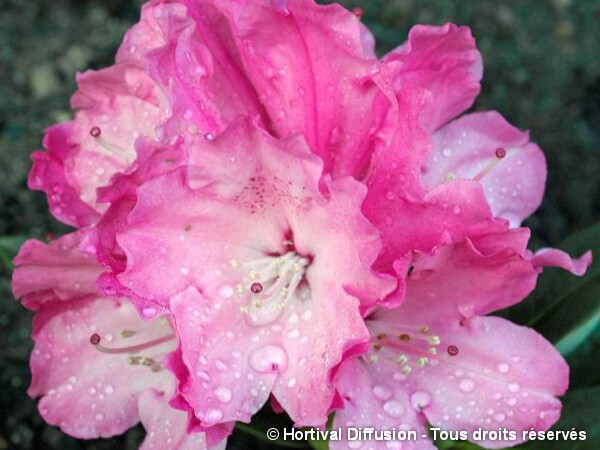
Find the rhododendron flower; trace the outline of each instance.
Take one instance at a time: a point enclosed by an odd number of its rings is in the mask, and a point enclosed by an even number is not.
[[[471,439],[476,429],[496,430],[500,427],[517,432],[513,440],[487,438],[476,443],[491,449],[522,442],[522,430],[545,430],[558,420],[561,406],[556,397],[564,394],[568,385],[568,366],[555,348],[532,329],[515,325],[499,317],[480,317],[519,302],[535,285],[537,269],[524,252],[529,233],[524,228],[439,247],[428,254],[416,254],[412,261],[407,283],[406,298],[400,307],[392,309],[378,308],[367,316],[366,322],[371,334],[371,348],[361,357],[345,363],[336,374],[336,381],[346,401],[344,408],[337,412],[333,426],[371,426],[375,417],[381,429],[417,430],[418,436],[427,435],[427,425],[453,431],[466,431]],[[567,269],[582,274],[589,263],[589,254]],[[405,448],[403,443],[366,443],[368,448]],[[430,440],[420,439],[406,448],[436,448]],[[331,442],[331,448],[355,448],[356,443]]]
[[[33,336],[36,344],[31,356],[32,382],[28,393],[33,397],[41,396],[39,411],[48,423],[60,426],[63,431],[77,438],[107,437],[119,434],[141,421],[148,433],[142,448],[202,449],[206,447],[203,433],[188,434],[186,428],[187,419],[186,414],[167,405],[175,386],[173,377],[163,366],[163,357],[176,346],[170,321],[162,319],[149,323],[141,319],[128,299],[105,298],[95,289],[95,280],[102,269],[93,259],[78,250],[82,233],[72,233],[64,236],[48,245],[32,240],[25,243],[15,261],[16,267],[13,277],[13,289],[16,298],[22,297],[24,305],[35,312]]]
[[[47,246],[29,241],[20,252],[13,280],[15,295],[36,311],[31,396],[39,396],[42,417],[74,436],[86,438],[119,434],[140,420],[149,431],[145,445],[169,448],[222,444],[237,420],[247,422],[271,397],[299,426],[322,425],[333,410],[338,424],[425,429],[427,422],[448,429],[494,428],[498,425],[545,430],[557,420],[568,374],[567,366],[551,345],[534,332],[485,315],[521,301],[533,288],[542,266],[555,265],[582,275],[591,259],[588,254],[578,261],[553,248],[534,253],[526,249],[530,231],[519,226],[541,203],[547,169],[540,149],[496,112],[475,113],[456,118],[471,106],[480,88],[483,64],[469,29],[449,24],[442,27],[415,26],[406,43],[379,60],[374,53],[374,40],[358,18],[338,5],[319,6],[309,0],[267,1],[153,0],[143,8],[141,21],[126,34],[114,67],[81,75],[71,104],[78,111],[73,121],[51,127],[45,137],[46,152],[36,152],[28,184],[46,192],[54,216],[80,229]],[[433,447],[423,439],[414,448]]]
[[[359,211],[365,194],[365,186],[350,178],[333,181],[321,178],[322,164],[300,137],[277,141],[247,122],[239,122],[211,142],[201,138],[191,143],[186,170],[180,169],[147,182],[137,189],[138,201],[128,217],[126,228],[115,237],[127,257],[127,267],[116,276],[115,291],[124,286],[140,300],[142,314],[150,318],[157,314],[156,304],[172,312],[179,337],[182,362],[175,368],[180,381],[179,404],[188,403],[203,427],[226,421],[247,420],[267,401],[270,392],[295,421],[302,425],[324,424],[335,395],[328,376],[344,355],[369,340],[360,312],[395,289],[393,279],[378,277],[368,269],[381,249],[378,234]],[[157,216],[159,209],[168,213]]]

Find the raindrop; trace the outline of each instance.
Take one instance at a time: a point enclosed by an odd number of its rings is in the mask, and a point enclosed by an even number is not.
[[[287,355],[284,349],[277,345],[267,345],[257,349],[250,355],[249,360],[250,365],[257,373],[281,372],[286,369],[288,360]]]
[[[466,378],[461,381],[459,388],[464,392],[471,392],[474,390],[475,384],[473,380],[468,378]]]
[[[498,371],[502,373],[506,373],[510,370],[510,366],[506,363],[499,363],[497,367]]]
[[[389,399],[392,395],[392,391],[389,387],[382,385],[378,385],[373,388],[373,393],[377,398],[381,400],[385,400]]]
[[[391,417],[394,418],[399,418],[404,412],[404,407],[401,402],[400,402],[396,400],[390,400],[386,402],[385,402],[383,406],[384,411]]]
[[[230,402],[232,398],[232,394],[230,390],[227,388],[222,386],[217,388],[216,388],[214,392],[218,400],[222,403],[226,403]]]
[[[411,395],[410,399],[412,407],[416,410],[421,410],[430,405],[432,400],[431,396],[428,392],[422,391],[417,391]]]
[[[515,393],[519,391],[520,387],[518,383],[510,383],[508,386],[508,390],[511,392]]]

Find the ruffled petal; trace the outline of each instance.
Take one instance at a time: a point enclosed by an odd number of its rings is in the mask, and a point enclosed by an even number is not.
[[[268,114],[275,132],[281,137],[299,133],[303,135],[312,151],[323,159],[325,172],[333,173],[334,177],[357,174],[366,167],[373,138],[371,129],[381,111],[375,110],[374,99],[382,92],[373,77],[379,73],[379,63],[373,54],[370,46],[365,47],[365,31],[356,16],[337,4],[321,5],[305,0],[288,0],[283,2],[251,2],[232,22],[237,45],[247,75],[252,82]]]
[[[97,333],[106,347],[122,347],[139,344],[171,333],[170,325],[157,323],[149,324],[142,322],[134,308],[128,301],[103,298],[87,301],[62,302],[46,306],[37,313],[34,322],[34,334],[35,346],[31,356],[32,383],[28,391],[32,397],[43,396],[38,405],[41,416],[50,424],[57,425],[67,434],[80,438],[108,437],[122,433],[139,421],[137,401],[138,395],[146,389],[155,388],[160,389],[170,382],[170,374],[159,366],[144,363],[151,360],[158,361],[174,347],[174,340],[142,351],[132,358],[128,353],[109,354],[101,352],[90,343],[91,333]]]
[[[147,390],[140,395],[138,405],[138,414],[147,433],[146,437],[140,448],[142,450],[158,449],[181,450],[203,450],[207,448],[204,433],[196,432],[190,433],[186,432],[187,424],[187,413],[174,409],[168,405],[168,399],[165,393],[152,390]],[[212,449],[225,450],[226,439]]]
[[[592,252],[590,251],[585,252],[580,258],[575,259],[571,258],[568,254],[560,250],[551,248],[543,248],[534,253],[531,262],[538,267],[559,267],[572,273],[578,276],[583,276],[592,262]]]
[[[156,137],[154,128],[163,121],[164,116],[159,108],[160,94],[157,87],[140,67],[116,65],[99,71],[88,71],[78,76],[79,91],[74,95],[72,101],[73,107],[79,109],[73,121],[56,125],[48,129],[44,141],[48,153],[38,152],[33,155],[34,165],[28,179],[30,189],[43,190],[47,195],[53,214],[67,224],[79,227],[93,224],[107,206],[98,202],[95,189],[107,185],[113,174],[126,170],[135,158],[134,142],[140,136]]]
[[[508,219],[513,227],[518,227],[523,220],[533,213],[541,203],[546,179],[546,165],[544,156],[538,146],[530,142],[528,134],[513,127],[497,112],[480,112],[464,116],[441,128],[434,136],[434,149],[423,169],[422,182],[430,189],[450,179],[456,178],[477,179],[482,176],[480,180],[494,216]],[[495,155],[498,148],[505,150],[505,156],[500,159]]]
[[[23,245],[14,261],[16,267],[12,275],[12,287],[15,298],[21,298],[24,305],[29,309],[38,310],[48,302],[74,300],[87,297],[96,294],[95,283],[103,269],[90,256],[82,253],[79,249],[83,233],[75,232],[64,236],[48,244],[35,240],[28,240]]]
[[[426,90],[433,100],[426,105],[420,115],[420,123],[426,132],[432,132],[470,107],[473,103],[480,90],[479,80],[482,76],[483,68],[481,56],[476,46],[469,27],[459,27],[450,23],[441,27],[422,25],[417,25],[410,30],[407,42],[384,57],[383,62],[391,67],[393,79],[397,90],[418,86]]]
[[[335,413],[332,430],[342,429],[343,436],[348,436],[346,430],[350,428],[374,428],[379,431],[391,430],[410,432],[416,432],[417,440],[370,440],[366,441],[350,440],[331,440],[329,446],[332,450],[351,449],[359,448],[367,450],[403,449],[412,450],[436,450],[435,446],[428,436],[426,418],[412,407],[409,391],[398,387],[397,377],[401,376],[393,364],[366,365],[362,360],[358,359],[343,364],[336,376],[334,381],[345,401],[344,407]]]

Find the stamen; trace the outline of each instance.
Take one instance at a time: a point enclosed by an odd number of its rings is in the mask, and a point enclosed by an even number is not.
[[[363,9],[359,7],[355,7],[352,9],[352,13],[359,19],[361,19],[364,13]]]
[[[136,353],[142,350],[156,346],[167,342],[171,340],[175,339],[175,335],[171,334],[143,343],[136,345],[118,348],[112,348],[106,347],[100,344],[101,338],[99,334],[95,333],[91,335],[90,340],[91,344],[95,346],[96,350],[104,353],[111,354]]]
[[[230,260],[231,267],[241,269],[245,272],[241,283],[237,285],[237,291],[239,295],[246,295],[247,290],[256,295],[246,305],[239,308],[242,313],[247,314],[253,325],[264,325],[271,322],[277,318],[293,296],[302,282],[306,268],[309,264],[309,259],[299,255],[294,251],[290,251],[278,257],[271,256],[248,262],[241,262],[237,260]]]
[[[129,154],[126,150],[108,142],[102,137],[102,132],[101,128],[97,126],[93,126],[90,130],[90,134],[96,141],[101,147],[119,157],[127,160],[131,159]]]
[[[506,156],[506,149],[502,148],[497,148],[495,151],[495,157],[472,179],[475,181],[480,181],[489,173],[493,170],[500,161],[502,159]]]

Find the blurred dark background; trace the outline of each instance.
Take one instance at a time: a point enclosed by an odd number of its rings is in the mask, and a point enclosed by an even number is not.
[[[349,7],[360,6],[364,11],[363,19],[376,35],[379,52],[383,53],[404,41],[410,27],[417,23],[443,24],[448,21],[471,26],[484,57],[485,69],[482,92],[474,109],[496,109],[519,128],[530,128],[533,139],[545,150],[549,168],[549,179],[544,204],[526,224],[533,229],[533,247],[556,243],[573,232],[600,220],[600,4],[595,0],[480,1],[440,0],[367,0],[343,2]],[[26,189],[26,176],[30,166],[29,153],[39,148],[43,129],[52,123],[70,118],[69,97],[75,89],[74,75],[77,70],[102,67],[112,63],[115,51],[125,31],[139,16],[140,0],[0,0],[0,236],[44,236],[48,233],[60,234],[67,230],[50,217],[44,196]],[[0,443],[0,449],[109,449],[136,448],[144,433],[138,428],[121,437],[110,440],[83,442],[72,440],[55,428],[46,426],[38,416],[34,402],[27,397],[31,315],[11,299],[8,268],[0,262]],[[230,448],[267,448],[239,430],[231,441]]]

